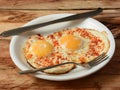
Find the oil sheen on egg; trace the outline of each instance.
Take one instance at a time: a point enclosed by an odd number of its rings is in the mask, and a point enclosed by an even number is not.
[[[71,50],[69,51],[74,51],[80,49],[81,43],[81,42],[80,38],[77,37],[73,35],[66,35],[64,36],[63,36],[60,38],[60,42],[61,46],[62,46],[66,49]]]
[[[39,57],[44,57],[48,55],[52,52],[53,46],[48,42],[44,40],[38,40],[34,42],[33,42],[30,49],[32,53]]]

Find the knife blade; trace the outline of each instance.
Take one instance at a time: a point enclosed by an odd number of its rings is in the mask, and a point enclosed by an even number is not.
[[[74,20],[80,19],[83,18],[91,17],[96,15],[102,12],[104,10],[102,8],[98,8],[95,10],[83,13],[76,14],[69,16],[58,19],[51,21],[43,23],[40,23],[32,25],[21,27],[17,28],[2,32],[0,35],[0,36],[5,37],[16,35],[20,34],[24,32],[33,30],[41,27],[53,24],[63,22]]]

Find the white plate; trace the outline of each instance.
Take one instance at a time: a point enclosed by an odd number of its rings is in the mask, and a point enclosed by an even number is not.
[[[40,28],[37,29],[30,32],[25,33],[21,35],[13,36],[10,44],[10,54],[13,61],[16,65],[17,66],[22,70],[27,70],[32,68],[27,64],[27,63],[23,55],[22,51],[23,45],[25,41],[29,35],[39,33],[43,34],[47,34],[57,31],[67,28],[76,27],[81,27],[86,28],[95,29],[99,31],[106,31],[108,34],[108,38],[110,42],[110,48],[107,54],[109,55],[109,58],[107,60],[96,66],[91,69],[86,69],[81,67],[77,67],[77,68],[73,70],[68,73],[59,75],[54,75],[42,74],[38,73],[36,74],[32,74],[33,76],[44,79],[49,80],[58,81],[62,81],[75,79],[84,77],[93,73],[97,71],[107,64],[109,62],[113,55],[115,50],[115,42],[112,34],[108,28],[101,23],[96,20],[91,18],[87,18],[87,19],[78,20],[66,22],[59,23],[47,26]],[[64,17],[71,15],[73,14],[51,14],[53,15],[49,15],[41,17],[31,21],[24,25],[25,26],[38,23],[46,22],[52,20],[53,20]]]

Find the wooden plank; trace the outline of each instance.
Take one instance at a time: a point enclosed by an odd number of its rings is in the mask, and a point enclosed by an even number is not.
[[[21,10],[0,10],[0,32],[4,32],[3,31],[19,27],[28,22],[31,21],[31,20],[41,16],[52,14],[67,13],[80,13],[90,11],[88,10],[69,10],[65,11],[67,10],[61,11],[60,10],[50,11],[52,10],[40,11],[41,10],[37,11]],[[120,14],[120,9],[116,9],[118,10],[103,10],[105,11],[101,14],[94,17],[96,19],[108,26],[108,28],[116,32],[120,31],[120,16],[119,18]]]
[[[94,88],[95,90],[107,88],[109,89],[110,88],[120,88],[120,76],[118,75],[103,75],[105,74],[101,75],[97,74],[96,73],[87,77],[81,79],[69,81],[63,82],[58,82],[48,81],[32,77],[33,76],[27,75],[20,75],[16,72],[20,71],[14,66],[15,67],[7,66],[6,65],[6,69],[3,64],[0,64],[0,77],[3,77],[1,78],[0,79],[0,89],[15,89],[15,90],[19,89],[19,90],[23,89],[34,90],[32,89],[39,90],[44,90],[42,89],[47,90],[49,88],[50,90],[54,90],[63,89],[61,90],[69,89],[73,90],[78,89],[88,89],[88,88],[92,89]]]
[[[0,51],[1,51],[0,55],[0,59],[7,58],[11,59],[10,58],[9,50],[10,40],[0,39]],[[4,51],[4,53],[1,52]]]
[[[0,89],[28,89],[30,90],[35,89],[37,90],[42,89],[40,90],[44,89],[47,90],[48,88],[53,90],[62,89],[62,90],[69,89],[75,90],[76,89],[83,89],[81,90],[87,89],[91,90],[96,89],[94,90],[102,89],[104,90],[112,88],[116,90],[117,89],[119,90],[120,86],[120,75],[119,74],[115,74],[109,73],[109,70],[107,71],[108,73],[109,74],[104,73],[104,71],[101,75],[100,71],[102,70],[102,71],[108,70],[104,68],[99,71],[96,73],[87,77],[81,79],[75,80],[64,82],[58,82],[48,81],[40,79],[35,78],[29,75],[19,75],[17,72],[19,71],[11,60],[12,59],[7,59],[3,58],[5,59],[0,59],[0,77],[3,77],[1,78],[0,79]],[[112,71],[116,71],[117,73],[116,69],[115,69],[111,67]],[[119,63],[117,64],[114,63],[114,66],[119,66]],[[118,71],[120,72],[120,69]]]
[[[24,0],[26,1],[22,0],[0,0],[0,9],[42,9],[40,10],[44,9],[42,10],[49,9],[62,9],[60,10],[65,9],[88,9],[100,7],[107,9],[114,8],[120,8],[120,0],[113,0],[115,1],[111,0],[73,0],[75,1],[71,0]]]
[[[48,81],[40,79],[35,78],[30,76],[31,75],[21,75],[17,74],[16,70],[8,69],[11,70],[7,72],[9,72],[7,76],[6,74],[7,73],[3,71],[1,75],[0,76],[4,77],[2,78],[0,78],[0,88],[3,89],[3,88],[8,89],[18,89],[19,87],[19,90],[22,89],[30,89],[28,90],[34,89],[39,90],[37,89],[41,90],[45,89],[46,90],[49,88],[50,90],[54,90],[63,89],[61,90],[70,89],[74,90],[76,89],[80,89],[85,88],[83,89],[92,88],[90,89],[95,88],[95,90],[103,87],[106,88],[114,88],[119,87],[120,89],[120,82],[119,84],[120,80],[120,77],[117,75],[91,75],[85,78],[71,81],[63,82],[58,82]],[[91,80],[92,78],[92,82]]]
[[[120,61],[120,40],[119,38],[115,39],[116,43],[116,50],[114,55],[110,62],[103,68],[97,72],[91,75],[84,78],[70,81],[57,82],[44,80],[36,78],[30,75],[19,75],[18,73],[19,69],[17,67],[12,61],[10,57],[9,49],[10,41],[11,37],[7,38],[1,38],[0,36],[0,52],[1,50],[0,57],[0,90],[49,90],[47,89],[54,90],[59,90],[57,89],[64,90],[120,90],[120,69],[119,65]],[[112,32],[115,35],[120,32],[120,0],[69,0],[0,0],[0,33],[6,30],[19,27],[32,20],[38,17],[51,14],[62,13],[80,13],[88,11],[97,8],[97,7],[101,7],[105,9],[103,13],[94,17],[94,18],[98,20],[107,26]]]
[[[53,10],[55,11],[47,10],[43,11],[39,10],[36,11],[36,10],[31,11],[27,10],[0,10],[0,18],[1,16],[0,21],[1,24],[3,22],[8,23],[25,23],[35,18],[46,15],[51,14],[67,13],[81,13],[86,12],[91,10],[78,10],[80,11],[76,10],[62,10],[64,11],[58,10]],[[103,13],[102,13],[98,15],[93,17],[103,22],[108,22],[109,19],[109,23],[118,24],[120,24],[120,16],[119,18],[120,14],[120,9],[115,9],[117,10],[113,9],[115,10],[104,10]]]

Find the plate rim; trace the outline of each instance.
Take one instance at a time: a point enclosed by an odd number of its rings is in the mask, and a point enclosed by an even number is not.
[[[31,74],[34,76],[38,78],[49,80],[56,81],[64,81],[76,79],[85,77],[86,76],[90,75],[96,72],[105,66],[111,59],[114,54],[115,50],[115,39],[113,37],[112,33],[109,31],[111,33],[114,45],[113,44],[113,48],[114,52],[113,50],[111,57],[110,56],[109,60],[107,60],[105,64],[103,66],[99,67],[99,69],[93,71],[88,73],[88,74],[81,76],[77,77],[79,76],[75,77],[67,78],[61,78],[63,79],[60,78],[56,78],[58,79],[54,78],[51,78],[38,75],[34,74]],[[19,69],[23,70],[28,67],[21,65],[24,63],[22,63],[18,60],[17,61],[19,62],[16,62],[16,58],[19,59],[15,56],[14,57],[13,50],[14,46],[13,48],[15,41],[18,39],[16,38],[20,36],[18,35],[14,36],[13,36],[10,43],[10,55],[12,59],[12,60]],[[39,21],[39,19],[48,17],[53,16],[59,15],[63,16],[67,16],[72,15],[74,14],[67,13],[64,13],[60,14],[52,14],[40,17],[37,18],[32,20],[32,21],[29,22],[22,26],[26,26],[31,24],[37,21]],[[92,18],[87,18],[93,20],[104,26],[105,28],[109,30],[107,27],[98,21]]]

